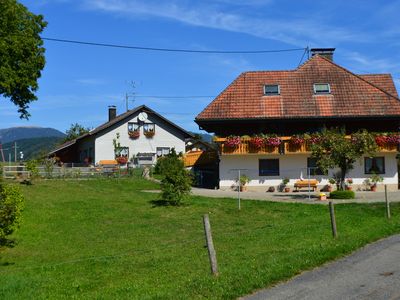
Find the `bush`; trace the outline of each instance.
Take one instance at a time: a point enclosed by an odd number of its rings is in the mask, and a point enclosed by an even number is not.
[[[30,160],[26,162],[26,169],[31,172],[30,173],[32,178],[38,178],[40,175],[38,167],[38,161],[36,160]]]
[[[5,244],[7,240],[6,241],[6,236],[11,234],[19,225],[21,217],[21,213],[24,205],[24,199],[22,194],[16,186],[0,184],[0,245]]]
[[[355,194],[354,191],[348,190],[338,190],[330,193],[330,197],[328,198],[335,199],[353,199],[355,198]]]
[[[172,149],[171,153],[162,159],[160,174],[163,175],[163,179],[161,181],[161,187],[162,191],[161,196],[162,200],[171,205],[180,205],[185,199],[189,195],[191,188],[192,178],[190,174],[184,167],[183,161],[180,158],[176,153],[174,149]]]

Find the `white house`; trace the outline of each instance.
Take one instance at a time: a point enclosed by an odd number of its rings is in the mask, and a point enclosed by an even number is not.
[[[59,157],[62,162],[87,163],[98,163],[103,160],[113,160],[119,157],[123,157],[130,161],[140,164],[155,164],[157,157],[168,154],[171,149],[175,147],[176,153],[185,152],[185,140],[193,137],[190,133],[168,120],[153,110],[144,105],[142,105],[117,116],[115,106],[109,106],[109,121],[74,140],[64,143],[51,152],[50,155]],[[117,150],[114,143],[117,143]]]
[[[393,138],[381,147],[374,157],[364,156],[357,161],[347,177],[352,179],[356,187],[361,187],[366,178],[370,178],[373,173],[377,173],[384,178],[383,182],[393,189],[397,189],[399,184],[397,152],[400,140],[400,101],[391,74],[373,74],[361,75],[355,74],[333,62],[333,48],[328,49],[311,49],[312,57],[297,69],[281,71],[256,71],[243,73],[219,94],[195,119],[200,128],[216,134],[219,145],[219,184],[221,189],[228,189],[236,184],[238,169],[250,178],[249,189],[266,190],[270,187],[279,185],[285,177],[290,179],[289,186],[293,186],[297,180],[308,177],[309,171],[311,178],[319,181],[319,187],[323,187],[336,170],[331,170],[326,175],[316,169],[316,161],[311,156],[309,148],[305,142],[297,147],[291,146],[291,136],[319,132],[326,128],[343,128],[349,135],[361,129],[365,129],[376,134],[377,138],[389,136]],[[261,140],[259,147],[253,146],[251,136],[262,134],[279,139],[278,144],[271,140]],[[232,135],[239,139],[235,145]]]

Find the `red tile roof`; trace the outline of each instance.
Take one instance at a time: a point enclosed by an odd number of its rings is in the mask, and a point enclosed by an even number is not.
[[[232,119],[274,119],[324,117],[354,117],[377,116],[400,116],[400,100],[391,76],[386,74],[357,75],[321,56],[315,55],[303,65],[293,71],[260,71],[243,73],[237,78],[196,117],[196,121]],[[313,83],[330,83],[331,94],[321,95],[314,95]],[[267,84],[280,84],[280,95],[274,96],[265,96],[263,88]]]

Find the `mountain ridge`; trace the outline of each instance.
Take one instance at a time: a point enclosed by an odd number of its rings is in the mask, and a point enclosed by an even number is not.
[[[0,129],[0,143],[4,144],[24,139],[39,138],[52,137],[63,138],[67,135],[56,129],[48,127],[28,126],[19,126],[17,127],[12,127],[8,128]]]

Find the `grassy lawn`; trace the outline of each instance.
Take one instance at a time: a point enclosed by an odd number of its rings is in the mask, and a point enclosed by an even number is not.
[[[17,243],[14,248],[4,249],[0,252],[0,299],[88,298],[111,299],[196,299],[200,298],[231,299],[251,292],[348,253],[367,243],[400,231],[400,205],[392,204],[392,221],[385,220],[384,204],[343,204],[335,206],[339,235],[336,241],[331,236],[328,210],[326,206],[252,201],[242,201],[242,211],[237,210],[236,201],[229,199],[213,199],[194,197],[183,207],[156,206],[152,201],[157,199],[158,195],[140,191],[157,188],[157,184],[137,179],[100,179],[84,181],[40,181],[22,188],[27,198],[22,227],[13,237]],[[220,273],[217,278],[211,277],[201,218],[204,213],[209,213]]]

